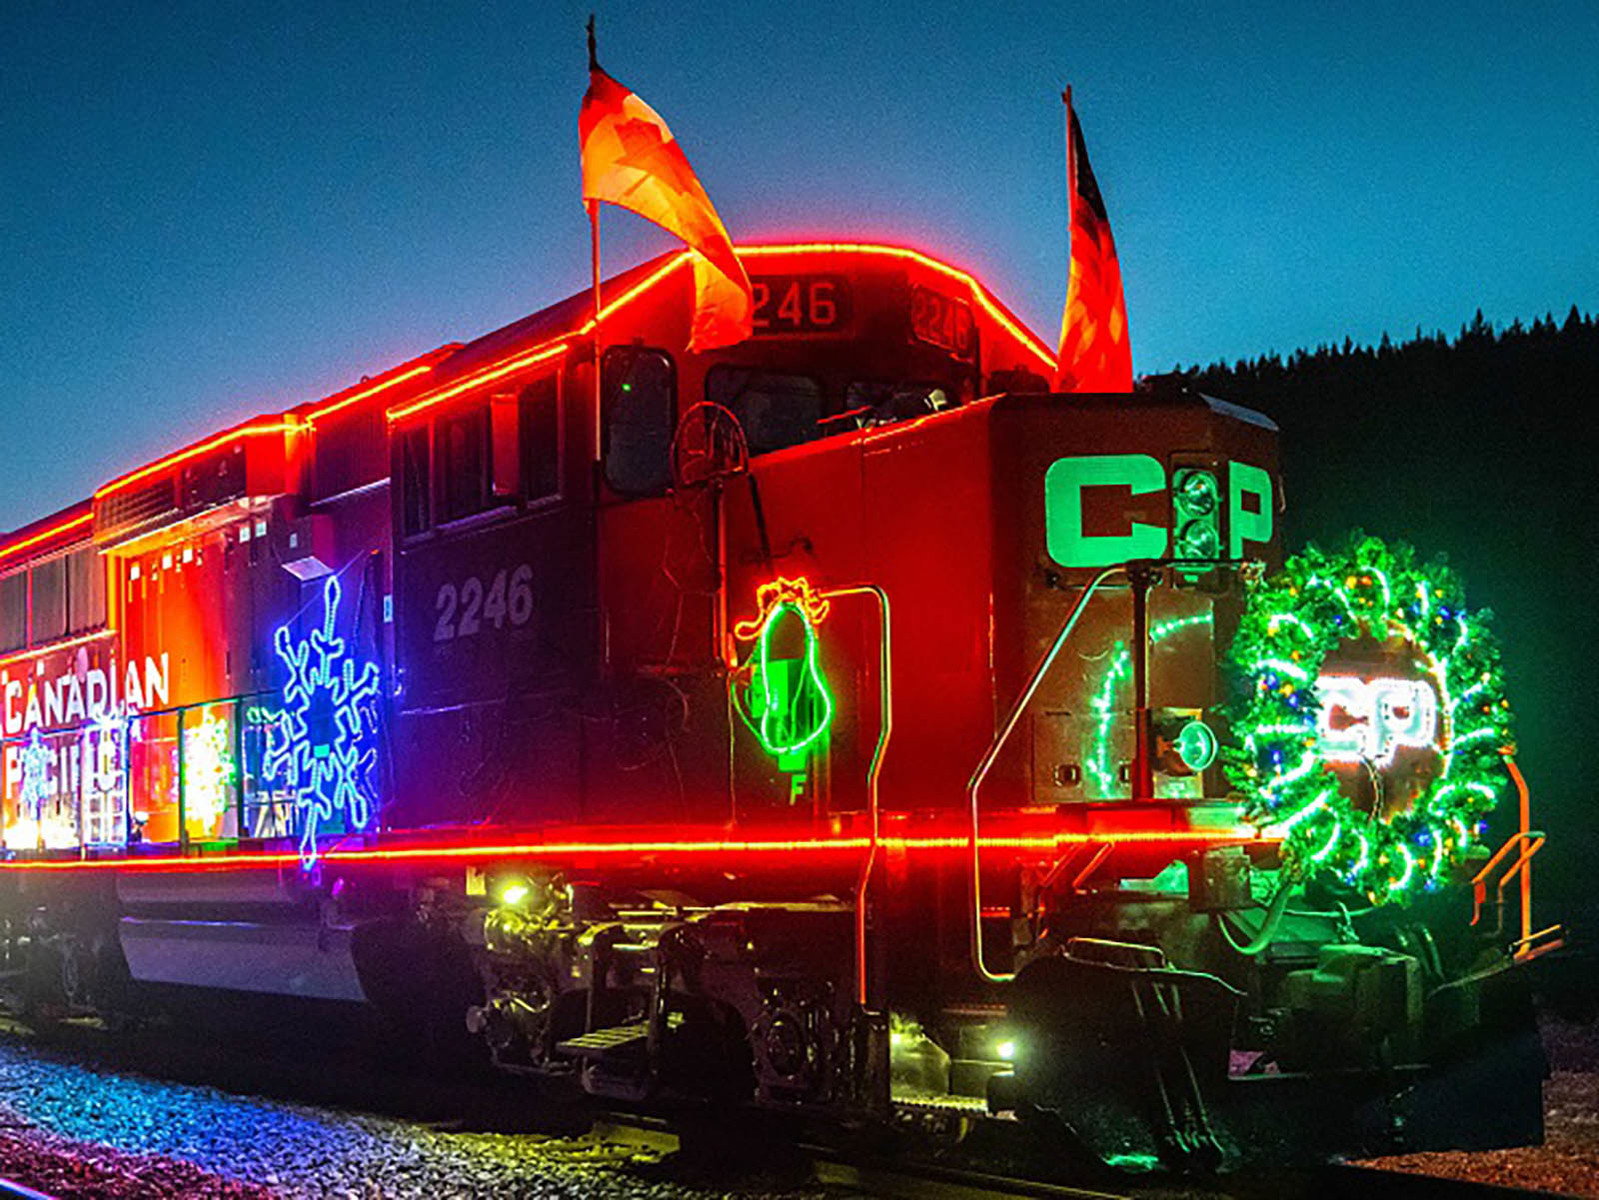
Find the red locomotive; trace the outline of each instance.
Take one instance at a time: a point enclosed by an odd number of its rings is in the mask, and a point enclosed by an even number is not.
[[[755,336],[726,350],[685,354],[692,300],[686,254],[670,254],[608,281],[598,319],[585,293],[467,344],[445,346],[325,399],[242,424],[105,484],[88,500],[0,541],[0,697],[8,947],[36,1003],[116,1009],[156,983],[374,1004],[405,1024],[467,1022],[506,1069],[570,1077],[594,1095],[630,1101],[684,1097],[848,1120],[993,1114],[1052,1123],[1107,1161],[1155,1155],[1180,1163],[1404,1146],[1501,1144],[1539,1135],[1541,1064],[1507,967],[1530,941],[1485,962],[1451,940],[1458,889],[1407,907],[1262,904],[1291,823],[1250,823],[1216,757],[1228,643],[1242,618],[1245,563],[1279,563],[1282,498],[1273,424],[1259,414],[1159,383],[1128,396],[1048,395],[1051,353],[976,280],[926,254],[874,244],[745,247],[757,301]],[[1422,745],[1400,726],[1433,712],[1359,678],[1326,736]],[[1447,884],[1441,840],[1416,868]]]

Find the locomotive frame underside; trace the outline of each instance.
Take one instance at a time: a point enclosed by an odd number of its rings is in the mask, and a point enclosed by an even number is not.
[[[1259,415],[1167,385],[1117,397],[1043,395],[1049,353],[972,278],[914,251],[832,244],[743,250],[769,302],[751,346],[675,357],[690,320],[687,259],[674,255],[611,281],[599,326],[580,296],[465,346],[447,346],[316,404],[244,425],[106,485],[91,502],[0,542],[0,606],[24,578],[22,646],[0,619],[7,850],[0,869],[5,961],[33,1012],[144,1012],[177,987],[372,1005],[404,1046],[454,1055],[468,1030],[498,1065],[624,1105],[740,1106],[841,1126],[1018,1129],[1070,1157],[1195,1169],[1427,1147],[1512,1145],[1540,1138],[1543,1064],[1521,967],[1559,937],[1531,930],[1529,806],[1501,854],[1411,905],[1368,906],[1316,879],[1288,881],[1278,832],[1249,825],[1214,758],[1229,639],[1248,573],[1281,557],[1275,426]],[[62,619],[39,625],[60,574]]]

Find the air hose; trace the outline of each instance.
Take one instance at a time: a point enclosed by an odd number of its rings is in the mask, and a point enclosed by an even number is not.
[[[1293,880],[1285,879],[1280,885],[1267,908],[1265,918],[1256,936],[1246,944],[1240,944],[1227,927],[1225,920],[1218,915],[1218,924],[1224,937],[1236,952],[1247,957],[1253,957],[1264,951],[1269,944],[1287,908],[1288,900],[1293,887]]]

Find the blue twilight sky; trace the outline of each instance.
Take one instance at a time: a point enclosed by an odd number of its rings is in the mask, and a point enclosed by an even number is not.
[[[1053,341],[1066,274],[1060,85],[1072,82],[1122,258],[1137,371],[1464,323],[1479,306],[1495,323],[1595,305],[1599,278],[1599,4],[1573,3],[989,3],[597,3],[603,63],[667,117],[737,239],[835,233],[903,240],[976,269],[1020,314]],[[585,285],[588,231],[579,206],[575,119],[585,80],[582,3],[429,3],[4,0],[0,15],[0,530],[77,500],[106,478],[226,423],[319,396],[443,341],[479,335]],[[606,217],[607,269],[620,269],[670,243],[628,215]]]

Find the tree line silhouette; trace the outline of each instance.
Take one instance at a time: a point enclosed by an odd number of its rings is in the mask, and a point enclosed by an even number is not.
[[[1599,909],[1587,879],[1599,809],[1595,717],[1599,687],[1599,477],[1588,423],[1599,400],[1599,320],[1573,306],[1562,322],[1550,315],[1496,329],[1479,310],[1452,340],[1439,331],[1396,343],[1386,334],[1376,346],[1345,343],[1179,370],[1191,388],[1262,411],[1281,425],[1287,535],[1290,551],[1311,540],[1330,545],[1352,528],[1409,541],[1426,555],[1443,552],[1463,576],[1472,608],[1491,607],[1505,650],[1507,691],[1519,718],[1519,758],[1534,789],[1535,817],[1552,835],[1538,874],[1552,889],[1549,904]]]

